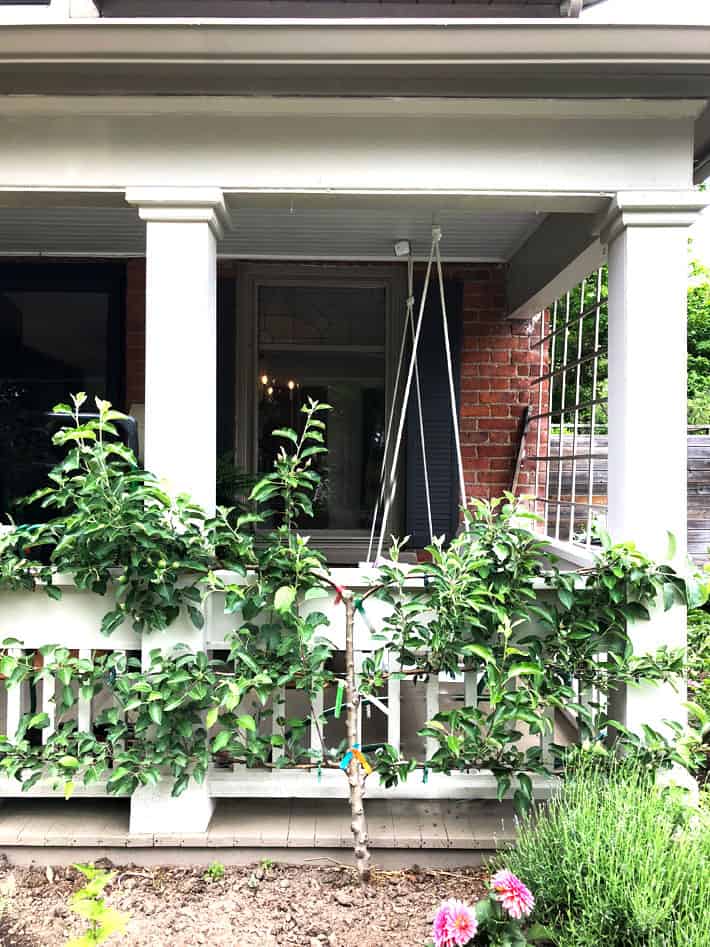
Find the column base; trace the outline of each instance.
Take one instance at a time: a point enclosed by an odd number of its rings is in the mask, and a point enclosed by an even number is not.
[[[165,777],[158,785],[140,787],[131,797],[129,832],[134,835],[149,834],[206,833],[215,808],[215,800],[210,797],[207,783],[201,785],[191,781],[183,793],[177,799],[171,796],[173,780],[169,777]]]

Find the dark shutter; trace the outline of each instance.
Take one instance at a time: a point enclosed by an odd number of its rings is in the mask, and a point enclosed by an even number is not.
[[[422,393],[425,442],[429,475],[434,535],[445,534],[449,540],[456,530],[458,519],[458,480],[454,434],[452,424],[449,389],[438,286],[435,282],[430,286],[419,346],[419,369]],[[410,535],[409,548],[421,548],[429,544],[425,486],[416,401],[413,385],[407,417],[406,488],[406,533]],[[462,287],[459,281],[449,280],[444,283],[457,403],[460,401],[460,359],[462,332]],[[416,298],[420,299],[421,287],[416,287]]]

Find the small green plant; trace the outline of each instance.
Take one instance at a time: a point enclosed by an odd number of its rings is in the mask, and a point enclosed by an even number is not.
[[[589,758],[578,761],[549,806],[522,818],[516,846],[498,861],[526,880],[536,895],[535,919],[554,932],[556,947],[709,947],[708,910],[710,903],[710,821],[707,814],[689,808],[682,792],[659,788],[647,771],[631,764],[601,762]]]
[[[212,862],[205,871],[205,880],[213,882],[219,881],[223,879],[225,875],[225,866],[219,862]]]
[[[261,859],[259,865],[262,871],[267,872],[274,868],[275,864],[274,860],[270,858],[266,857]]]
[[[115,935],[123,935],[130,919],[129,915],[106,906],[103,894],[105,888],[115,878],[115,873],[96,868],[92,865],[77,865],[73,867],[83,874],[88,882],[70,897],[69,904],[72,911],[88,922],[88,928],[84,934],[67,942],[66,947],[87,947],[103,943]]]
[[[705,609],[695,609],[688,613],[688,685],[689,709],[704,739],[706,745],[710,744],[710,613]]]

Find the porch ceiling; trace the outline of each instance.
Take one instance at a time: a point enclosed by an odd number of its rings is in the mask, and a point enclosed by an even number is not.
[[[410,239],[416,257],[425,257],[429,249],[432,223],[437,222],[443,230],[442,253],[447,260],[507,262],[546,216],[532,212],[499,212],[443,209],[439,211],[428,206],[404,205],[379,208],[347,207],[332,208],[291,206],[287,199],[283,207],[243,207],[233,211],[234,227],[219,244],[219,254],[225,257],[252,258],[378,260],[394,260],[393,243],[397,240]],[[0,208],[0,255],[90,256],[142,256],[145,252],[145,227],[133,208],[103,207],[4,208]]]

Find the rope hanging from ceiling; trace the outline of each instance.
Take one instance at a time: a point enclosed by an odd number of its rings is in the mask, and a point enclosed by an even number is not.
[[[423,467],[426,510],[430,540],[434,540],[430,479],[427,457],[418,356],[422,327],[433,271],[438,281],[444,351],[447,370],[452,429],[454,436],[458,473],[459,498],[462,505],[466,502],[465,480],[463,467],[453,366],[440,249],[442,233],[440,227],[433,226],[432,239],[421,297],[415,320],[414,265],[410,247],[407,256],[408,291],[404,327],[399,352],[394,388],[386,429],[378,496],[373,514],[368,551],[368,562],[376,562],[381,559],[389,519],[397,489],[397,473],[404,436],[408,408],[413,385]],[[409,346],[410,352],[405,378],[403,371]],[[394,420],[398,409],[399,415],[393,440]]]

